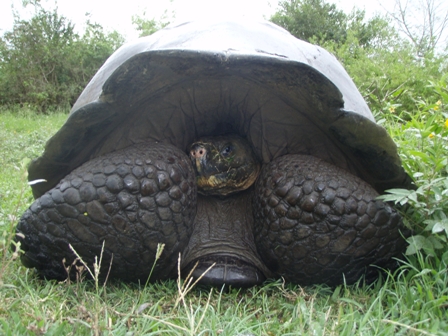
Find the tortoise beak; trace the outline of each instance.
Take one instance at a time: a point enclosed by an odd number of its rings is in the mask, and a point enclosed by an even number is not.
[[[207,179],[216,174],[220,172],[217,162],[219,162],[219,157],[220,157],[218,149],[210,143],[196,142],[190,148],[190,158],[192,162],[196,169],[197,177],[204,177]]]

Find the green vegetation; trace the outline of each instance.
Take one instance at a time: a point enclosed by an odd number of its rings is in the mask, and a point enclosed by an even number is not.
[[[117,32],[106,33],[98,24],[87,22],[87,27],[82,36],[75,32],[75,26],[66,18],[58,14],[57,9],[49,11],[40,6],[39,1],[33,2],[35,13],[29,21],[22,20],[16,13],[13,29],[0,38],[0,105],[31,107],[38,112],[45,112],[59,108],[66,108],[75,102],[79,94],[99,68],[105,61],[124,41],[123,37]]]
[[[400,205],[407,205],[405,215],[409,225],[414,229],[416,234],[409,240],[410,244],[407,254],[411,254],[423,249],[427,255],[437,258],[441,256],[445,263],[448,263],[448,208],[448,114],[446,108],[448,104],[448,76],[444,76],[438,83],[433,83],[429,86],[436,92],[440,94],[440,100],[430,105],[421,100],[412,116],[405,115],[411,120],[404,122],[400,115],[395,115],[394,107],[389,107],[394,113],[387,117],[391,120],[384,123],[389,126],[391,132],[401,148],[401,157],[405,168],[414,179],[418,187],[417,190],[402,190],[398,189],[390,190],[388,195],[381,196],[385,200],[394,202]]]
[[[90,24],[82,37],[75,34],[71,23],[57,13],[44,11],[35,1],[36,14],[29,22],[17,18],[13,30],[0,38],[0,190],[0,335],[229,335],[448,335],[448,82],[446,54],[425,47],[424,57],[419,56],[422,48],[400,38],[389,19],[379,16],[366,20],[363,12],[357,11],[347,14],[321,0],[282,1],[279,10],[272,19],[303,38],[323,46],[333,52],[344,65],[369,103],[379,123],[385,127],[397,143],[404,167],[417,183],[417,190],[392,190],[382,197],[400,206],[407,225],[414,230],[407,253],[398,270],[369,285],[360,281],[357,285],[332,288],[325,286],[302,287],[273,282],[244,291],[190,287],[182,280],[151,284],[97,283],[93,281],[59,282],[38,280],[33,271],[22,267],[10,245],[17,219],[32,201],[31,191],[26,182],[26,164],[42,152],[46,140],[59,129],[66,117],[67,108],[105,59],[123,41],[118,33],[105,33],[99,25]],[[136,17],[134,21],[141,34],[152,33],[164,24]]]
[[[150,35],[163,28],[170,24],[169,20],[174,18],[174,14],[169,15],[166,10],[164,14],[158,21],[154,18],[150,19],[146,17],[146,12],[141,15],[134,15],[132,18],[132,22],[136,29],[139,33],[139,37],[142,37]]]

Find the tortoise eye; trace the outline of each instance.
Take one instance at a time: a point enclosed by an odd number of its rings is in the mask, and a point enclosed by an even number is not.
[[[221,154],[224,156],[226,156],[230,155],[233,149],[233,147],[229,144],[230,145],[226,145],[222,151],[221,150]]]

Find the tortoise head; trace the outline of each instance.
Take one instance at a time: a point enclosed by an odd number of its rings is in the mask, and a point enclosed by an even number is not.
[[[216,195],[225,196],[229,194],[247,189],[255,182],[260,170],[260,164],[248,142],[242,138],[236,135],[226,135],[228,136],[206,137],[201,139],[193,143],[190,148],[190,158],[196,171],[197,179],[198,191],[205,195]]]

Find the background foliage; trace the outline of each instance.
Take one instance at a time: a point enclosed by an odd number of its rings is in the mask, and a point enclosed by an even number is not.
[[[87,27],[82,35],[76,34],[74,25],[66,18],[58,14],[57,9],[49,12],[37,2],[33,4],[35,11],[33,16],[29,21],[21,20],[16,12],[12,31],[6,32],[0,40],[0,104],[12,106],[29,106],[41,111],[58,108],[67,108],[73,103],[87,83],[113,51],[119,47],[124,41],[123,37],[117,32],[106,33],[100,25],[87,22]]]

